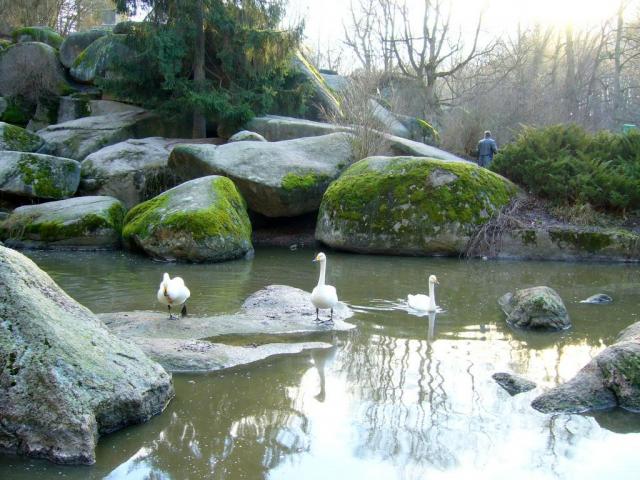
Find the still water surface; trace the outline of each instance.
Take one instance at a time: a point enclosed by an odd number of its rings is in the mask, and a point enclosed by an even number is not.
[[[38,461],[0,455],[0,479],[262,479],[512,479],[514,475],[528,479],[637,479],[640,468],[640,415],[618,410],[590,415],[542,415],[528,405],[542,390],[571,378],[588,360],[613,341],[620,330],[639,319],[640,268],[626,265],[518,262],[488,262],[445,259],[376,257],[329,253],[327,281],[337,287],[341,299],[358,311],[350,321],[359,327],[352,332],[320,334],[309,338],[329,341],[336,346],[330,350],[272,359],[262,363],[216,374],[174,374],[176,397],[164,413],[143,425],[131,427],[100,439],[96,465],[89,467],[61,467]],[[122,253],[29,253],[69,294],[96,312],[156,309],[155,291],[164,271],[183,276],[191,290],[190,313],[209,314],[236,311],[248,295],[268,284],[287,284],[311,291],[318,277],[311,250],[259,249],[254,259],[214,265],[166,265]],[[517,332],[507,326],[495,300],[506,291],[537,285],[550,285],[562,295],[575,325],[570,331],[550,334]],[[446,311],[433,318],[412,316],[402,303],[407,294],[427,291],[427,275],[438,275],[437,302]],[[512,371],[538,382],[538,389],[511,398],[490,379],[496,371]],[[611,306],[589,306],[577,302],[595,293],[607,293],[615,299]]]

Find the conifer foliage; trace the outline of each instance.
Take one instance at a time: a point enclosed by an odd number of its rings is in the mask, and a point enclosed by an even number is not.
[[[110,75],[100,81],[100,87],[118,97],[141,104],[148,108],[187,115],[195,111],[202,113],[209,122],[224,132],[231,133],[255,115],[270,111],[286,114],[304,114],[305,102],[311,92],[298,73],[292,70],[291,58],[297,48],[301,35],[301,26],[290,30],[282,30],[277,28],[284,13],[285,0],[118,0],[117,5],[120,11],[133,14],[142,9],[150,12],[142,23],[129,23],[126,29],[126,44],[133,54],[119,59]],[[196,81],[193,74],[199,55],[204,55],[204,81]],[[204,51],[199,53],[197,45],[198,28],[204,28]],[[198,26],[198,18],[203,18],[203,25]]]

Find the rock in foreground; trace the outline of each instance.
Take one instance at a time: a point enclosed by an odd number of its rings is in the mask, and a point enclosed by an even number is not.
[[[71,298],[28,258],[10,249],[0,247],[0,302],[2,306],[0,322],[0,416],[2,423],[0,430],[0,449],[65,464],[90,464],[95,462],[95,448],[99,436],[133,424],[143,422],[162,411],[174,394],[171,378],[160,365],[152,361],[137,347],[112,335],[91,312]]]
[[[329,188],[322,199],[316,230],[316,238],[334,248],[366,253],[422,255],[458,255],[464,252],[469,241],[478,228],[510,201],[516,191],[515,186],[500,176],[469,163],[450,162],[420,157],[371,157],[358,162],[345,171]]]
[[[577,413],[610,408],[618,406],[636,412],[640,412],[640,321],[621,332],[615,344],[607,348],[599,354],[588,364],[578,372],[574,378],[563,384],[556,387],[536,398],[531,404],[534,408],[544,413]]]
[[[246,211],[246,204],[231,180],[225,177],[215,176],[208,176],[184,183],[150,200],[136,206],[127,214],[123,231],[123,238],[128,248],[141,250],[154,258],[167,261],[216,262],[240,258],[253,250],[251,242],[251,224]]]
[[[122,203],[115,198],[100,196],[89,196],[20,207],[14,210],[9,217],[0,227],[0,236],[9,247],[33,248],[87,249],[91,250],[115,248],[119,246],[123,220],[126,211]]]
[[[186,179],[209,175],[223,175],[232,179],[246,200],[250,209],[269,217],[292,217],[317,210],[323,195],[329,185],[353,160],[353,152],[349,134],[338,133],[329,135],[279,142],[236,142],[217,147],[210,145],[179,145],[172,151],[168,165],[178,175]]]
[[[273,355],[294,354],[304,350],[328,348],[332,345],[323,342],[281,343],[274,336],[274,343],[254,345],[254,336],[300,334],[333,330],[345,331],[356,327],[344,321],[354,313],[341,302],[334,311],[334,326],[315,324],[315,310],[310,301],[310,293],[293,287],[278,285],[271,285],[251,295],[244,303],[240,312],[209,317],[185,317],[175,321],[168,321],[166,312],[126,312],[99,315],[114,334],[130,339],[151,357],[171,371],[211,371],[251,363]],[[246,346],[228,345],[221,343],[229,335],[246,337]]]
[[[563,330],[571,327],[571,322],[565,306],[557,292],[547,286],[541,286],[518,290],[514,293],[508,293],[497,300],[507,317],[507,321],[510,325],[520,328],[551,330]]]
[[[0,151],[36,152],[44,145],[44,140],[37,135],[29,131],[8,123],[0,122]]]

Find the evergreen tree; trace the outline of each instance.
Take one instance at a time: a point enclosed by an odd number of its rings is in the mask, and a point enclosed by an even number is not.
[[[117,0],[119,11],[133,14],[141,7],[150,10],[146,20],[138,24],[131,24],[124,42],[134,54],[116,61],[115,71],[99,82],[106,91],[149,108],[194,115],[194,136],[204,136],[204,118],[214,122],[224,133],[230,133],[255,115],[265,112],[279,105],[282,113],[303,113],[305,99],[309,94],[308,88],[295,81],[295,72],[291,72],[291,58],[300,41],[301,27],[290,31],[279,30],[278,26],[284,12],[285,0]]]

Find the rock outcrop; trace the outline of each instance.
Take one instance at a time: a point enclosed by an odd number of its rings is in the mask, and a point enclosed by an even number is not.
[[[507,317],[506,321],[512,326],[520,328],[548,330],[563,330],[571,327],[571,321],[565,306],[557,292],[545,286],[517,290],[513,293],[508,293],[497,300]]]
[[[166,312],[124,312],[103,314],[99,316],[113,333],[136,343],[145,353],[171,371],[212,371],[251,363],[274,355],[293,354],[304,350],[330,348],[330,344],[322,342],[283,343],[278,341],[277,335],[286,335],[330,331],[328,330],[345,331],[356,327],[344,321],[354,314],[347,306],[341,303],[334,309],[334,325],[319,324],[315,322],[315,311],[311,303],[309,293],[291,286],[271,285],[251,295],[244,303],[239,312],[209,317],[198,317],[188,316],[176,321],[168,321]],[[223,344],[224,338],[230,335],[245,338],[245,346]],[[254,344],[260,339],[264,339],[269,334],[273,343]]]
[[[61,65],[58,60],[57,53],[53,47],[41,42],[16,43],[0,53],[0,95],[7,97],[28,94],[29,98],[36,99],[42,96],[69,94],[72,90],[66,79]]]
[[[18,43],[35,42],[40,42],[46,44],[58,50],[63,42],[63,37],[52,29],[48,27],[38,26],[31,26],[29,27],[22,27],[17,29],[12,32],[12,37],[14,42]]]
[[[253,251],[251,240],[251,224],[246,211],[246,204],[231,180],[225,177],[215,176],[208,176],[181,184],[154,198],[136,206],[127,214],[123,231],[123,239],[129,248],[142,251],[154,258],[167,261],[216,262],[240,258]]]
[[[80,164],[74,160],[47,155],[31,153],[5,151],[0,153],[0,192],[25,197],[57,200],[70,197],[76,192],[80,179]]]
[[[316,229],[316,239],[332,247],[355,252],[408,255],[458,255],[464,252],[470,239],[477,229],[502,207],[508,204],[516,192],[516,187],[507,180],[473,164],[414,157],[370,157],[351,166],[329,188],[322,199]]]
[[[77,81],[83,83],[92,84],[96,78],[102,78],[108,75],[110,69],[112,69],[118,58],[126,57],[131,55],[131,50],[125,44],[126,35],[121,35],[110,34],[99,37],[94,41],[76,57],[69,71],[72,78]]]
[[[216,147],[209,145],[179,145],[172,151],[169,161],[170,168],[179,176],[186,179],[209,175],[223,175],[232,179],[246,200],[250,209],[269,217],[292,217],[317,210],[323,194],[329,185],[354,160],[349,134],[338,133],[317,137],[279,142],[237,142]]]
[[[243,141],[253,141],[266,142],[267,140],[261,135],[250,131],[244,130],[238,132],[233,135],[228,139],[228,143]]]
[[[107,146],[133,138],[138,138],[156,136],[162,136],[165,131],[163,121],[156,116],[146,111],[135,110],[98,116],[90,116],[67,122],[50,126],[37,132],[47,143],[46,153],[81,161],[89,155]]]
[[[7,220],[0,225],[0,236],[9,247],[33,248],[92,249],[106,249],[119,247],[123,220],[126,210],[120,201],[112,197],[88,196],[19,207],[12,212]]]
[[[67,68],[71,68],[79,55],[96,40],[108,34],[108,30],[95,28],[90,30],[70,33],[62,42],[60,46],[60,62]]]
[[[87,309],[71,298],[28,258],[8,248],[0,247],[0,416],[2,423],[0,430],[0,449],[64,464],[90,464],[95,462],[95,449],[99,436],[146,420],[162,411],[174,394],[171,378],[160,365],[150,360],[138,347],[115,336]]]
[[[108,195],[119,199],[129,208],[154,197],[176,185],[176,179],[167,165],[170,151],[177,141],[156,137],[141,139],[132,139],[106,147],[87,156],[81,163],[81,173],[80,192],[85,195]]]
[[[36,134],[17,126],[1,122],[0,123],[0,151],[5,151],[5,150],[21,152],[37,152],[44,144],[44,140]]]
[[[600,353],[588,364],[578,372],[574,378],[565,383],[554,388],[536,398],[531,404],[534,408],[544,413],[577,413],[610,408],[618,406],[636,412],[640,412],[640,322],[636,322],[621,332],[614,344],[608,347]]]

